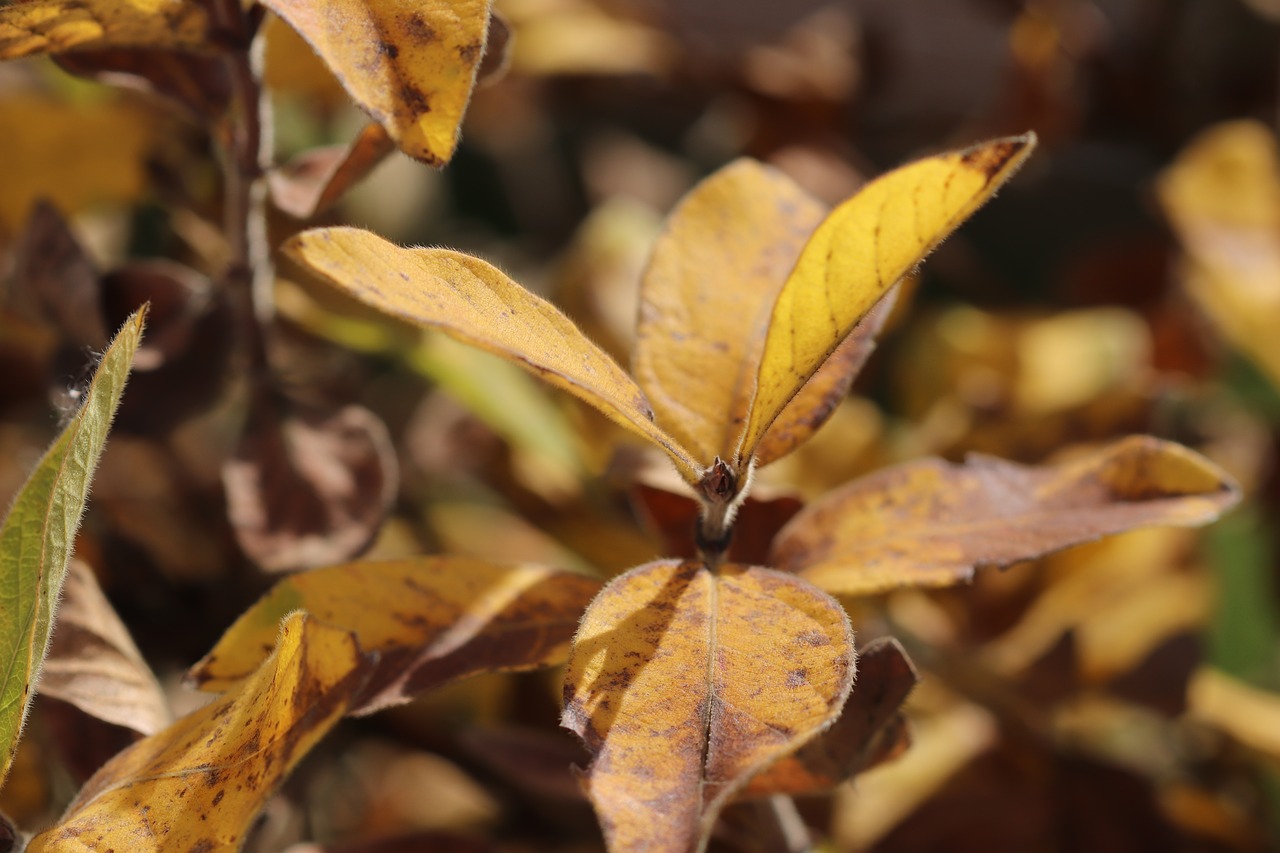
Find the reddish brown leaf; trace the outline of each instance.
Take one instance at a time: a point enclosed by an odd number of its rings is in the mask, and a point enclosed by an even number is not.
[[[250,421],[234,456],[222,467],[229,517],[241,548],[265,569],[272,571],[308,568],[348,559],[368,546],[380,526],[396,492],[397,472],[393,445],[384,425],[371,411],[351,405],[330,416],[298,411],[284,414],[283,404],[262,393],[251,410]]]
[[[107,340],[107,325],[103,319],[99,298],[98,272],[57,208],[47,201],[40,201],[33,207],[24,232],[16,248],[14,279],[17,283],[16,298],[55,326],[69,344],[78,349],[83,347],[102,348]]]
[[[1179,445],[1144,436],[1134,436],[1074,460],[1055,466],[1029,467],[975,454],[962,466],[931,458],[870,474],[812,504],[785,527],[776,540],[772,564],[799,573],[822,588],[838,594],[872,594],[906,586],[949,586],[969,580],[977,566],[1004,566],[1107,535],[1143,526],[1197,526],[1213,520],[1239,500],[1239,490],[1229,476],[1199,455]]]
[[[225,112],[230,100],[230,84],[226,63],[219,58],[161,50],[117,49],[67,52],[57,55],[54,60],[66,72],[103,83],[136,90],[168,99],[184,108],[197,120],[207,120],[219,117]]]
[[[371,123],[365,127],[350,145],[329,146],[306,151],[269,173],[268,180],[273,200],[280,209],[297,219],[308,219],[336,203],[353,186],[365,177],[395,149],[395,145],[381,124]]]
[[[566,732],[509,726],[499,727],[471,727],[461,733],[460,742],[465,749],[497,773],[530,793],[560,800],[583,801],[583,793],[573,772],[573,767],[585,765],[590,758],[579,741]]]

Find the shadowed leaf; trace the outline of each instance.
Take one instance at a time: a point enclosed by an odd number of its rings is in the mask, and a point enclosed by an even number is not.
[[[376,309],[426,327],[438,328],[457,339],[505,357],[539,377],[593,405],[615,421],[665,448],[687,481],[698,482],[697,465],[677,442],[654,424],[649,403],[631,378],[555,307],[521,287],[492,266],[476,258],[454,251],[400,248],[368,232],[350,228],[332,228],[307,231],[285,243],[285,251],[297,261]]]
[[[156,679],[124,626],[99,587],[92,570],[83,563],[74,560],[69,567],[47,659],[41,671],[38,687],[42,696],[60,699],[101,720],[129,728],[143,735],[152,735],[172,722],[168,704]]]
[[[226,64],[215,56],[203,56],[166,50],[151,50],[132,48],[121,48],[109,50],[78,50],[59,54],[55,58],[56,64],[69,73],[103,83],[144,92],[165,98],[187,110],[194,119],[205,121],[218,118],[226,109],[231,99],[231,86]]]
[[[371,411],[351,405],[330,416],[298,412],[283,416],[276,402],[263,395],[253,408],[249,424],[234,457],[222,467],[230,520],[240,545],[263,568],[274,571],[309,568],[350,558],[369,545],[380,527],[395,494],[398,475],[392,442],[382,422]]]
[[[489,0],[431,0],[410,7],[378,0],[326,0],[322,4],[303,0],[269,0],[265,5],[287,22],[310,43],[354,100],[384,127],[403,152],[438,167],[452,158],[462,117],[471,94],[484,49],[489,19]]]
[[[576,636],[566,676],[563,725],[581,736],[594,757],[583,781],[612,851],[702,850],[720,808],[757,772],[800,747],[836,720],[853,682],[853,636],[843,610],[827,596],[799,579],[766,569],[726,564],[714,575],[698,562],[662,561],[639,567],[612,581],[590,607]]]
[[[1226,474],[1197,454],[1178,445],[1138,435],[1058,466],[1029,467],[975,454],[963,466],[932,459],[905,464],[864,477],[810,505],[778,534],[772,564],[796,572],[834,594],[871,594],[908,586],[940,587],[966,582],[978,566],[1004,566],[1097,538],[1143,526],[1197,526],[1213,520],[1239,500],[1239,490]]]
[[[149,851],[179,850],[206,851],[239,849],[256,813],[291,769],[342,715],[366,673],[364,660],[350,634],[295,613],[282,624],[276,649],[236,693],[224,696],[116,756],[88,781],[59,824],[35,837],[28,848],[30,852],[74,849]]]
[[[98,271],[56,207],[43,199],[34,206],[15,252],[14,280],[17,284],[15,297],[28,303],[55,327],[67,343],[79,350],[84,347],[100,347],[107,339],[107,329],[102,315]]]
[[[366,713],[408,700],[411,696],[473,673],[537,668],[563,661],[579,617],[601,585],[590,578],[532,565],[500,565],[456,556],[381,562],[363,562],[314,570],[283,580],[235,622],[211,652],[191,670],[189,678],[203,690],[224,690],[253,671],[269,646],[274,626],[282,614],[301,608],[328,622],[353,631],[364,650],[380,652],[378,662],[359,697],[352,704],[351,713]]]
[[[79,48],[99,49],[121,47],[147,48],[168,47],[207,51],[211,46],[208,38],[209,22],[204,6],[191,0],[20,0],[0,7],[0,61],[40,53],[58,53]]]
[[[366,126],[351,144],[328,146],[307,151],[269,173],[268,181],[273,201],[281,210],[298,219],[308,219],[338,202],[347,191],[371,172],[395,147],[383,126],[373,123]]]
[[[32,695],[31,683],[46,655],[54,612],[95,468],[103,449],[112,418],[120,402],[133,357],[141,339],[145,310],[131,317],[108,348],[90,384],[79,411],[41,459],[12,504],[0,530],[0,578],[6,601],[0,612],[0,657],[5,675],[0,683],[0,747],[3,751],[0,780],[8,773]]]
[[[965,150],[932,157],[902,167],[870,183],[829,215],[809,240],[774,305],[758,373],[755,398],[735,458],[744,460],[752,456],[776,418],[868,311],[899,280],[994,193],[1026,159],[1036,142],[1033,134],[984,143]]]

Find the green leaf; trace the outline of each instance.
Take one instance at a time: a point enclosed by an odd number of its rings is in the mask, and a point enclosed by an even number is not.
[[[144,328],[145,308],[130,317],[104,355],[78,412],[39,462],[17,496],[0,530],[0,747],[3,751],[0,782],[9,771],[32,695],[33,682],[47,651],[55,606],[64,579],[93,474],[102,451]]]

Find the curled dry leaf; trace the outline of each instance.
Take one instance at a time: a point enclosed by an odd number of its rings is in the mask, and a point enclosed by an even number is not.
[[[150,851],[175,850],[238,850],[257,812],[287,774],[343,714],[366,674],[365,661],[350,634],[295,613],[283,622],[275,650],[236,692],[221,698],[117,755],[89,780],[57,825],[35,837],[27,849],[32,852],[74,849]]]
[[[1036,144],[1034,134],[997,140],[909,164],[874,180],[829,215],[810,238],[774,304],[760,361],[750,413],[734,459],[751,459],[774,421],[862,318],[887,291],[980,206],[1019,168]]]
[[[858,679],[836,724],[750,781],[738,799],[744,799],[782,794],[809,795],[825,793],[858,773],[904,751],[910,743],[900,707],[919,680],[916,670],[899,643],[891,638],[881,638],[860,649],[857,656]]]
[[[223,479],[230,521],[241,548],[265,569],[275,571],[309,568],[350,558],[369,545],[383,521],[396,492],[398,474],[392,442],[383,423],[371,412],[359,406],[349,406],[330,416],[302,412],[282,413],[281,404],[264,393],[255,401],[246,430],[233,457],[223,465]]]
[[[720,808],[756,773],[796,750],[835,721],[853,683],[853,636],[844,612],[831,598],[799,579],[767,569],[727,564],[714,575],[699,562],[660,561],[636,568],[611,582],[589,608],[575,639],[565,681],[563,725],[581,736],[594,757],[583,783],[599,816],[610,851],[702,850]]]
[[[776,539],[772,564],[799,574],[834,594],[873,594],[907,586],[944,587],[967,581],[978,566],[1004,566],[1104,536],[1143,526],[1197,526],[1211,521],[1239,501],[1239,491],[1230,477],[1204,458],[1178,444],[1137,435],[1072,461],[1034,468],[975,454],[963,466],[932,459],[905,464],[864,477],[809,506],[780,532]]]
[[[365,127],[350,145],[327,146],[304,152],[268,174],[268,182],[273,201],[281,210],[298,219],[308,219],[338,202],[344,194],[373,170],[396,147],[386,131],[380,124],[372,123]]]
[[[98,719],[131,729],[143,735],[153,735],[170,723],[171,717],[163,692],[129,634],[100,588],[92,570],[83,563],[74,560],[69,567],[47,659],[41,671],[38,687],[41,695],[62,700]]]
[[[359,697],[352,704],[351,713],[365,713],[406,701],[416,694],[473,673],[537,668],[563,661],[579,617],[601,585],[594,579],[533,565],[500,565],[458,556],[379,562],[362,562],[313,570],[283,580],[235,622],[211,652],[191,670],[189,678],[203,690],[225,690],[254,671],[269,646],[273,628],[281,615],[303,607],[318,618],[353,631],[364,650],[379,652],[379,659]]]
[[[349,227],[310,230],[294,237],[283,247],[292,258],[357,298],[382,311],[423,326],[437,328],[462,341],[507,358],[537,376],[593,405],[613,420],[665,448],[686,480],[698,482],[697,466],[685,450],[654,423],[649,402],[629,376],[555,307],[521,287],[491,265],[471,256],[447,250],[400,248],[368,232]]]
[[[354,100],[385,128],[393,140],[407,154],[437,167],[452,158],[462,117],[472,92],[484,49],[490,13],[488,0],[433,0],[408,7],[383,0],[329,0],[321,5],[303,0],[269,0],[265,5],[287,22],[310,43]]]
[[[0,588],[6,589],[6,605],[0,612],[0,659],[7,662],[0,684],[0,782],[12,763],[32,695],[32,682],[47,652],[54,612],[93,475],[104,446],[111,419],[120,402],[131,362],[142,335],[145,311],[140,311],[125,324],[105,353],[90,384],[80,409],[38,463],[14,500],[0,529]]]
[[[204,5],[196,0],[144,0],[140,2],[120,2],[116,0],[20,0],[0,7],[0,61],[35,54],[54,54],[76,49],[135,48],[178,48],[188,50],[209,50],[212,46],[209,38],[210,22]]]

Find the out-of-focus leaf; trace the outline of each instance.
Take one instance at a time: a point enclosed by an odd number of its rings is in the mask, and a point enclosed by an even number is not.
[[[825,207],[776,170],[744,158],[720,170],[695,187],[673,211],[655,245],[643,279],[637,337],[632,363],[636,380],[654,406],[657,422],[705,465],[715,458],[731,459],[742,424],[732,419],[749,406],[755,380],[753,368],[767,330],[770,308],[806,242],[826,214]]]
[[[283,580],[236,621],[210,653],[192,669],[189,678],[203,690],[224,690],[253,671],[263,656],[280,616],[302,607],[318,618],[353,631],[365,651],[379,651],[379,660],[361,694],[352,704],[351,713],[365,713],[406,701],[416,694],[473,673],[537,668],[563,661],[578,618],[601,586],[594,579],[533,565],[500,565],[458,556],[379,562],[362,562],[313,570]]]
[[[308,219],[336,203],[346,191],[370,173],[395,147],[383,126],[373,123],[366,126],[350,145],[328,146],[304,152],[285,164],[271,171],[268,180],[273,200],[280,209],[299,219]]]
[[[991,196],[1028,157],[1035,143],[1034,134],[995,141],[912,163],[871,182],[827,217],[809,240],[774,304],[757,378],[755,397],[734,458],[749,459],[779,414],[881,296]]]
[[[909,742],[899,709],[920,678],[897,640],[879,639],[860,649],[857,656],[858,680],[835,724],[795,752],[752,779],[740,795],[742,799],[780,794],[809,795],[825,793],[865,769],[906,749]]]
[[[1142,526],[1197,526],[1213,520],[1239,500],[1239,490],[1227,475],[1198,454],[1172,443],[1138,435],[1059,466],[1029,467],[977,455],[961,466],[931,459],[906,464],[865,477],[811,505],[784,528],[776,539],[773,565],[798,572],[822,588],[838,594],[872,594],[906,586],[948,586],[969,580],[977,566],[1004,566],[1079,543]]]
[[[651,74],[663,72],[675,62],[678,46],[668,35],[649,25],[614,14],[587,0],[573,0],[562,3],[504,3],[503,11],[511,21],[517,44],[512,60],[512,69],[523,74],[544,75],[567,74]]]
[[[131,47],[107,50],[79,50],[59,54],[54,60],[64,70],[81,77],[164,97],[186,109],[197,120],[209,121],[220,117],[228,106],[231,96],[231,86],[226,63],[216,56],[202,56],[165,50],[145,50]]]
[[[438,167],[452,157],[464,111],[471,95],[484,48],[489,19],[489,0],[432,0],[409,9],[379,0],[331,0],[323,5],[297,0],[271,0],[265,5],[286,21],[312,45],[354,100],[384,127],[403,152]]]
[[[286,775],[343,714],[366,674],[366,662],[350,633],[320,623],[296,612],[281,624],[275,650],[236,692],[223,697],[120,753],[89,780],[57,825],[35,837],[28,848],[31,852],[75,849],[157,851],[168,850],[234,850],[240,847],[256,813]]]
[[[853,637],[843,610],[829,597],[800,580],[771,570],[727,564],[714,575],[698,562],[661,561],[634,569],[611,582],[591,605],[575,639],[566,677],[563,725],[582,737],[594,759],[583,780],[612,851],[702,850],[720,807],[755,774],[803,745],[835,721],[853,683]]]
[[[586,338],[558,309],[521,287],[484,261],[454,251],[400,248],[368,232],[350,228],[330,228],[303,232],[284,245],[288,255],[349,293],[384,312],[427,327],[436,327],[460,340],[498,354],[603,411],[608,417],[663,447],[689,482],[699,480],[698,466],[684,449],[652,421],[652,410],[642,391],[622,369]]]
[[[40,53],[59,53],[73,49],[138,48],[180,48],[190,50],[208,50],[212,47],[209,37],[210,21],[205,6],[195,0],[134,0],[127,2],[112,0],[19,0],[0,7],[0,61]]]
[[[0,100],[0,126],[8,129],[0,135],[0,162],[24,164],[22,168],[7,170],[0,199],[0,225],[16,230],[28,215],[30,207],[37,199],[46,198],[65,214],[73,214],[96,202],[134,201],[145,185],[144,161],[154,135],[153,123],[143,112],[120,103],[73,104],[41,96],[13,94]]]
[[[1259,516],[1257,510],[1247,507],[1213,529],[1205,539],[1214,572],[1214,611],[1208,631],[1207,662],[1228,675],[1266,689],[1280,690],[1280,614],[1277,610],[1273,569],[1276,555],[1274,533],[1269,521]]]
[[[83,563],[74,560],[69,567],[48,656],[41,671],[38,687],[41,695],[62,700],[101,720],[131,729],[143,735],[155,734],[171,722],[168,704],[160,687],[123,624],[98,585],[92,570]]]
[[[582,801],[583,793],[573,773],[573,767],[586,764],[589,759],[580,742],[568,732],[510,726],[469,727],[460,733],[459,739],[463,748],[497,773],[533,794],[565,801]]]
[[[118,406],[144,324],[145,311],[140,311],[127,322],[108,348],[90,384],[80,410],[46,452],[15,499],[0,529],[0,580],[6,591],[7,602],[0,616],[0,660],[5,661],[4,676],[0,683],[0,780],[8,773],[32,695],[32,682],[46,654],[55,609],[96,464],[104,446],[112,417]]]
[[[61,334],[67,343],[79,350],[84,347],[100,347],[107,339],[107,330],[101,310],[99,276],[97,269],[56,207],[43,200],[35,204],[16,248],[14,275],[19,303],[30,302]]]
[[[1257,688],[1213,668],[1204,668],[1195,675],[1188,691],[1189,711],[1192,717],[1213,725],[1247,746],[1272,757],[1280,757],[1280,694]]]
[[[1226,338],[1260,365],[1274,384],[1280,384],[1280,347],[1276,346],[1273,331],[1280,319],[1280,162],[1275,135],[1267,126],[1255,121],[1236,121],[1211,127],[1193,140],[1163,174],[1159,183],[1160,199],[1189,256],[1182,280],[1188,291]]]
[[[229,516],[240,545],[265,569],[275,571],[314,567],[351,558],[369,545],[386,515],[396,491],[398,475],[393,445],[384,424],[370,410],[350,405],[330,417],[298,412],[283,416],[277,402],[263,393],[252,407],[250,421],[233,458],[224,463],[223,476]]]

